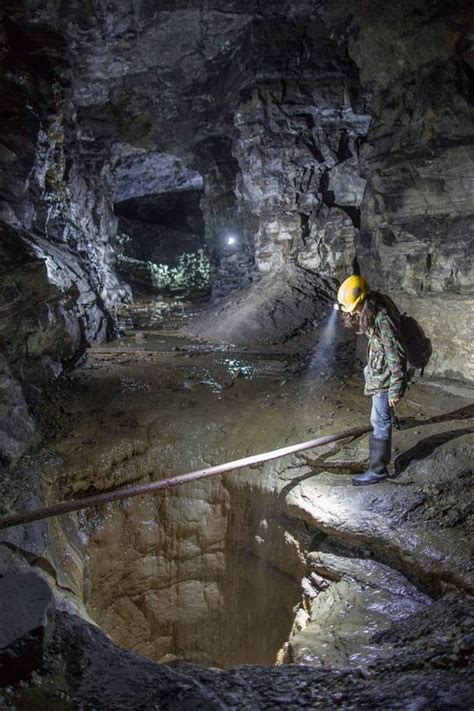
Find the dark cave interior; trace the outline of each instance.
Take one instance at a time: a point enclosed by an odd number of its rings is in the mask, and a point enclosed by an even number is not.
[[[121,247],[118,255],[117,266],[118,270],[135,291],[159,294],[180,294],[190,299],[205,295],[211,289],[210,266],[204,236],[204,222],[200,204],[202,190],[184,190],[132,198],[114,204],[114,213],[119,218],[117,239]]]
[[[4,0],[0,13],[0,421],[0,705],[6,709],[391,709],[467,709],[472,702],[473,598],[472,560],[474,407],[473,306],[473,137],[474,15],[464,0],[298,0],[159,0],[67,0]],[[210,479],[6,528],[1,517],[165,479],[370,423],[361,375],[367,346],[332,309],[338,286],[357,266],[372,290],[391,295],[400,310],[414,316],[430,339],[433,352],[423,377],[417,372],[398,408],[390,478],[371,487],[353,487],[350,477],[366,467],[371,442],[366,432]]]

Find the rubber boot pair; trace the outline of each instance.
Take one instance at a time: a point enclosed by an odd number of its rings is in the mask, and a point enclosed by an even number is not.
[[[369,437],[369,467],[367,471],[363,473],[355,475],[352,479],[353,484],[357,486],[373,484],[384,480],[389,477],[389,472],[387,468],[391,458],[391,439],[379,439],[372,435]]]

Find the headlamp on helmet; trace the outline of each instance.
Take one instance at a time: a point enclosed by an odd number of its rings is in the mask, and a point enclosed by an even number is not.
[[[364,300],[368,292],[367,286],[365,280],[360,275],[352,275],[343,282],[338,290],[337,299],[341,309],[344,312],[349,313],[353,312],[358,305]]]

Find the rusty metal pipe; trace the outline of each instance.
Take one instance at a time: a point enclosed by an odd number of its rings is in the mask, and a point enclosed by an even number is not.
[[[268,452],[251,456],[203,469],[164,479],[151,483],[122,488],[88,497],[25,512],[7,515],[0,518],[0,530],[23,524],[111,502],[178,486],[193,481],[224,474],[231,471],[278,458],[298,452],[317,447],[349,437],[354,438],[371,430],[368,426],[361,428],[354,428],[347,431],[325,436]]]

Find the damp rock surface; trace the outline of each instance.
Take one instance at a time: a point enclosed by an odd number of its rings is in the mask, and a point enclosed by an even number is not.
[[[462,708],[469,704],[472,692],[468,657],[472,651],[472,636],[463,622],[470,610],[463,601],[453,596],[434,604],[427,615],[411,617],[406,624],[394,624],[385,636],[394,641],[395,649],[387,660],[380,661],[362,675],[359,671],[331,671],[291,665],[279,668],[243,666],[228,671],[204,668],[189,664],[172,666],[157,665],[117,647],[99,630],[76,617],[57,612],[54,633],[48,647],[49,662],[47,674],[34,675],[30,683],[18,689],[8,687],[0,691],[0,698],[7,709],[28,704],[61,703],[62,707],[68,709],[99,706],[119,709],[149,707],[164,709],[224,709],[253,708],[257,709],[299,707],[306,708],[428,708],[432,709]],[[400,633],[404,641],[399,643]],[[111,680],[105,686],[104,679]]]
[[[48,294],[50,321],[44,311],[26,352],[9,342],[9,365],[23,364],[14,377],[32,387],[57,375],[67,361],[80,355],[86,343],[99,342],[112,334],[115,305],[130,299],[130,288],[116,270],[120,248],[112,203],[155,199],[161,206],[180,194],[202,190],[196,246],[204,249],[211,265],[210,291],[216,301],[297,263],[309,274],[304,292],[312,288],[314,274],[340,281],[351,271],[355,255],[372,288],[390,290],[432,336],[434,351],[430,372],[458,378],[472,378],[473,366],[468,346],[472,329],[472,199],[472,45],[470,12],[462,0],[454,0],[444,13],[437,3],[409,1],[380,10],[376,2],[300,3],[223,2],[131,6],[124,1],[92,10],[89,5],[44,3],[22,4],[7,2],[1,36],[2,88],[9,99],[0,117],[4,139],[0,160],[4,188],[0,213],[3,229],[14,230],[16,246],[6,245],[9,256],[25,242],[33,249],[38,283]],[[30,330],[35,290],[21,298],[32,306],[21,311],[20,333]],[[299,314],[298,299],[290,293],[287,311]],[[8,304],[16,298],[14,283],[3,296]],[[252,330],[250,310],[246,327]]]
[[[400,308],[417,318],[433,345],[426,380],[413,384],[398,409],[402,425],[394,434],[393,479],[356,491],[350,476],[367,465],[367,435],[165,493],[0,532],[0,583],[35,572],[30,591],[38,592],[38,637],[25,630],[26,648],[13,646],[19,666],[32,651],[26,677],[1,691],[4,708],[388,708],[421,709],[468,708],[472,698],[472,450],[473,446],[472,265],[472,17],[465,1],[412,0],[382,6],[374,0],[264,3],[254,0],[96,3],[6,0],[0,22],[0,128],[0,504],[4,513],[151,481],[369,422],[369,401],[363,397],[352,335],[329,329],[327,319],[338,283],[359,265],[372,288],[391,293]],[[29,586],[17,583],[27,604]]]
[[[447,699],[465,699],[470,690],[469,608],[472,598],[469,491],[472,480],[473,414],[468,390],[452,392],[439,381],[412,385],[399,410],[403,428],[394,432],[394,480],[358,490],[350,483],[355,464],[365,466],[368,439],[347,440],[148,497],[139,497],[43,523],[42,546],[34,548],[26,525],[1,534],[16,557],[7,564],[18,568],[23,555],[35,555],[43,570],[54,571],[58,612],[41,685],[33,675],[28,690],[15,688],[12,694],[64,694],[70,703],[101,703],[101,684],[110,664],[115,665],[115,708],[146,698],[146,703],[184,703],[182,683],[193,702],[229,708],[295,704],[358,707],[416,703],[442,708]],[[251,349],[208,344],[161,333],[92,349],[87,361],[51,399],[47,415],[48,437],[36,455],[44,486],[34,495],[36,504],[167,477],[350,427],[368,417],[369,400],[363,397],[360,376],[346,372],[343,384],[330,374],[321,376],[317,356],[301,356],[301,344]],[[449,636],[436,621],[443,607],[451,610]],[[121,648],[72,613],[92,618]],[[65,664],[76,681],[74,687],[59,681]],[[33,504],[19,488],[14,508]],[[97,654],[101,661],[81,667],[77,660]],[[122,684],[132,665],[135,670],[133,688]],[[143,658],[173,664],[165,668]],[[456,504],[450,500],[453,485],[456,489]]]

